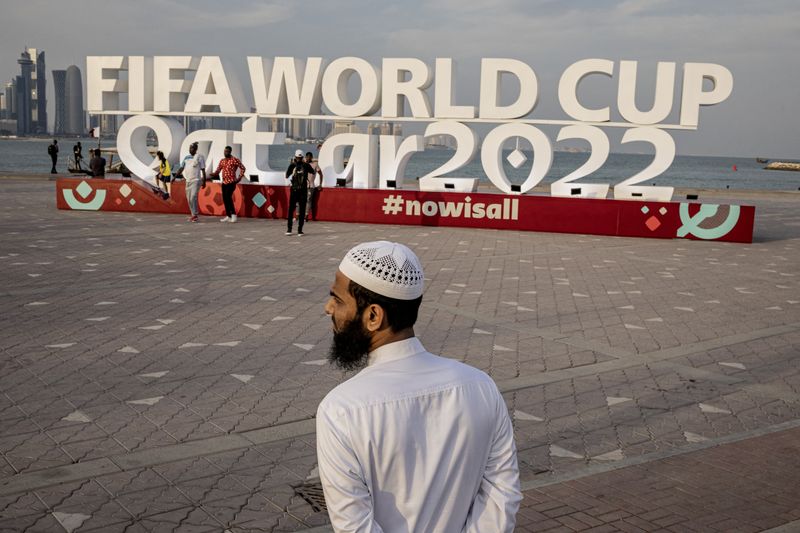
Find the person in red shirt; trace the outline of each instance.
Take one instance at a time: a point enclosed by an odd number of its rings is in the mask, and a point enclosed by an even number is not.
[[[224,157],[219,163],[217,168],[211,175],[212,179],[218,177],[221,172],[222,178],[222,192],[223,202],[225,206],[226,216],[220,221],[235,223],[237,218],[233,201],[233,196],[236,186],[243,177],[246,169],[240,160],[232,155],[232,147],[226,146],[224,150]],[[238,176],[236,170],[240,169]]]

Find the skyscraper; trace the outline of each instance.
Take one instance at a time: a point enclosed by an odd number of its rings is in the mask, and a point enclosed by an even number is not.
[[[55,104],[55,118],[53,134],[81,135],[86,133],[85,115],[83,107],[83,99],[81,73],[77,66],[72,65],[65,70],[52,70],[53,76]]]
[[[37,49],[32,49],[31,59],[35,58],[35,68],[33,74],[34,87],[35,91],[32,95],[32,115],[34,132],[38,134],[46,134],[48,131],[46,89],[45,51],[37,52]]]
[[[86,118],[83,103],[83,98],[82,81],[80,69],[76,65],[72,65],[66,69],[66,90],[65,94],[66,112],[65,133],[75,135],[81,135],[86,133]]]
[[[16,81],[15,79],[10,82],[6,83],[5,87],[6,113],[5,119],[16,120],[17,116],[16,95]]]
[[[15,87],[16,91],[15,96],[17,111],[17,135],[26,135],[32,132],[32,114],[31,103],[32,81],[32,73],[35,63],[31,60],[29,51],[26,49],[21,55],[17,62],[20,66],[20,75],[16,77],[16,82]]]
[[[20,75],[16,77],[16,91],[15,96],[17,111],[17,135],[25,135],[34,133],[47,134],[46,92],[45,52],[39,52],[34,48],[25,48],[17,62],[20,66]]]
[[[53,135],[64,135],[66,128],[66,118],[67,114],[66,105],[66,70],[52,70],[53,80],[55,104],[55,118],[53,130]]]

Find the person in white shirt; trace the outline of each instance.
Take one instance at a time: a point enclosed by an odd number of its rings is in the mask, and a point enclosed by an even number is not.
[[[318,406],[316,421],[318,467],[330,519],[335,532],[512,532],[521,497],[513,429],[506,405],[494,382],[486,374],[465,364],[428,353],[412,330],[422,298],[424,275],[418,257],[403,244],[380,241],[357,245],[348,252],[340,264],[324,311],[332,318],[334,337],[328,359],[341,369],[361,371],[332,390]]]
[[[192,143],[189,148],[189,154],[183,158],[180,168],[177,173],[185,178],[185,191],[191,214],[189,222],[198,222],[199,207],[198,202],[199,188],[205,188],[206,183],[205,160],[203,156],[197,153],[198,143]]]

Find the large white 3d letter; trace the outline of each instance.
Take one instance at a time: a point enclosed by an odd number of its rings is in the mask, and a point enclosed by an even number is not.
[[[387,181],[395,181],[395,186],[392,188],[402,189],[403,187],[405,168],[411,156],[415,153],[424,151],[424,137],[420,135],[413,135],[404,139],[399,136],[391,135],[381,135],[379,143],[380,145],[380,163],[379,188],[384,189],[390,188]]]
[[[491,58],[483,58],[481,64],[480,101],[479,117],[489,119],[512,119],[525,116],[536,107],[538,97],[538,83],[535,73],[531,67],[519,60]],[[519,80],[520,88],[519,93],[515,102],[504,107],[500,104],[502,85],[501,81],[503,72],[513,75]]]
[[[269,145],[284,144],[286,134],[282,132],[278,133],[259,131],[259,124],[266,126],[267,119],[260,119],[256,116],[242,122],[241,132],[233,132],[234,143],[241,145],[241,158],[242,162],[248,170],[248,174],[258,174],[258,184],[282,186],[286,184],[285,171],[271,169],[269,165]],[[260,158],[259,156],[258,147],[262,147]]]
[[[154,112],[182,112],[193,81],[185,79],[185,73],[196,69],[199,60],[190,56],[155,56],[154,61]],[[172,73],[177,73],[179,77],[173,78]]]
[[[589,158],[579,167],[552,184],[550,188],[552,196],[590,198],[606,198],[609,188],[609,184],[579,184],[576,188],[574,181],[589,175],[602,167],[608,157],[610,150],[610,145],[608,137],[599,127],[583,124],[575,124],[563,127],[558,134],[557,141],[572,139],[583,139],[589,142],[590,148]]]
[[[325,141],[319,154],[318,163],[323,173],[323,186],[335,186],[340,178],[347,183],[352,182],[352,186],[359,189],[374,188],[377,184],[377,162],[378,136],[352,133],[333,135]],[[344,162],[345,156],[345,150],[348,146],[353,148],[346,166]]]
[[[128,59],[128,96],[129,100],[128,107],[130,111],[137,112],[153,111],[153,62],[152,58],[141,56],[130,56]]]
[[[450,58],[437,58],[435,64],[434,112],[436,117],[440,119],[455,119],[474,118],[476,110],[474,106],[455,105],[452,103],[455,98],[455,91],[453,85],[453,79],[456,68],[455,62]]]
[[[131,172],[138,177],[155,185],[155,167],[158,159],[150,155],[147,145],[147,136],[150,130],[154,131],[158,140],[158,148],[173,165],[178,162],[179,152],[184,136],[183,126],[176,120],[149,115],[138,115],[127,119],[121,126],[117,135],[117,145],[120,159]]]
[[[598,109],[588,109],[581,104],[578,99],[578,85],[582,79],[593,73],[597,73],[613,77],[614,64],[611,60],[597,59],[587,59],[575,62],[564,70],[560,80],[558,90],[559,101],[563,111],[571,117],[579,121],[590,122],[606,122],[610,120],[610,108],[606,107]]]
[[[356,117],[373,114],[380,108],[380,71],[363,59],[354,57],[345,57],[334,60],[327,68],[323,76],[322,87],[323,101],[332,114],[342,117]],[[354,73],[358,74],[361,81],[361,93],[355,102],[350,102],[347,93],[348,82]]]
[[[549,170],[552,163],[553,155],[552,146],[547,136],[540,130],[528,124],[514,123],[508,123],[497,127],[488,133],[483,141],[481,152],[481,158],[485,174],[495,186],[503,192],[509,194],[523,194],[532,189],[542,180]],[[523,184],[522,183],[516,191],[509,181],[503,167],[502,159],[504,146],[507,141],[516,137],[521,137],[532,144],[534,155],[534,160],[529,175]]]
[[[425,137],[430,137],[446,135],[452,137],[456,144],[456,150],[451,159],[433,171],[419,178],[419,188],[423,191],[472,192],[477,190],[477,179],[462,177],[443,177],[441,176],[458,170],[470,162],[478,151],[478,137],[476,132],[465,124],[455,121],[442,121],[429,124],[425,131]]]
[[[649,111],[643,112],[636,107],[637,61],[620,61],[618,97],[618,109],[624,119],[635,124],[649,125],[658,123],[667,118],[672,108],[676,66],[674,62],[658,62],[657,67],[655,94],[653,106]]]
[[[125,93],[128,88],[128,82],[119,78],[119,72],[126,68],[125,56],[87,56],[87,112],[92,112],[120,110],[119,97],[121,93]],[[105,74],[113,74],[113,77],[105,77]]]
[[[638,184],[656,177],[668,169],[674,159],[676,150],[674,141],[670,134],[659,128],[650,126],[633,128],[625,132],[621,141],[622,144],[639,141],[650,143],[655,149],[654,159],[648,166],[629,178],[617,184],[614,188],[614,199],[639,199],[663,202],[669,202],[674,191],[674,187],[652,186],[643,186]]]
[[[680,124],[686,126],[697,126],[699,119],[699,106],[704,105],[712,105],[722,102],[732,93],[733,79],[731,72],[726,68],[720,65],[705,63],[687,63],[684,65],[682,98]],[[703,91],[703,83],[705,79],[712,81],[714,86],[711,91]]]
[[[410,58],[391,58],[382,60],[382,102],[383,106],[382,113],[383,117],[399,117],[404,116],[404,97],[408,99],[412,116],[416,118],[431,118],[430,102],[424,90],[430,86],[432,79],[430,70],[424,62],[418,59]],[[406,73],[411,77],[406,81]]]
[[[191,113],[198,113],[202,111],[219,111],[223,113],[234,113],[248,111],[243,104],[243,96],[240,86],[235,78],[229,83],[219,56],[203,56],[200,60],[185,106],[185,111]]]
[[[321,115],[322,92],[321,79],[322,59],[318,57],[308,58],[305,64],[303,77],[298,76],[303,63],[292,57],[277,57],[272,61],[265,61],[260,57],[247,57],[248,65],[256,109],[258,113],[271,114]],[[268,86],[266,71],[270,72]]]

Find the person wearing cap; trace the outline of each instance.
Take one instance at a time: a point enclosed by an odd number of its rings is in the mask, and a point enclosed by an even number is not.
[[[237,220],[233,198],[236,186],[243,177],[246,169],[240,160],[232,155],[232,147],[227,145],[224,149],[224,156],[220,161],[216,170],[210,175],[215,178],[222,174],[222,197],[226,212],[226,216],[219,221],[223,222],[228,222],[235,223]],[[237,169],[241,170],[237,176]]]
[[[298,235],[303,236],[303,225],[305,220],[305,216],[308,192],[308,179],[309,175],[313,175],[315,171],[313,167],[303,159],[303,151],[298,149],[295,153],[295,156],[286,171],[286,178],[289,182],[290,191],[287,230],[286,235],[291,235],[295,210],[299,204],[298,227]]]
[[[185,180],[185,192],[190,211],[190,215],[189,222],[197,223],[199,219],[198,193],[200,188],[205,188],[206,183],[205,160],[202,154],[197,153],[198,143],[196,142],[190,145],[189,150],[189,154],[184,157],[177,173],[178,176],[183,176]]]
[[[329,392],[319,405],[316,418],[317,459],[328,512],[335,531],[385,532],[512,532],[521,497],[513,429],[506,405],[494,382],[485,373],[462,363],[429,353],[415,335],[413,328],[423,296],[424,272],[417,256],[403,244],[380,241],[357,245],[349,251],[339,265],[324,312],[333,319],[333,339],[328,360],[343,370],[361,370],[355,375]]]

